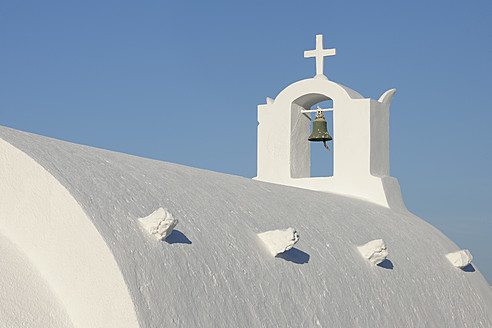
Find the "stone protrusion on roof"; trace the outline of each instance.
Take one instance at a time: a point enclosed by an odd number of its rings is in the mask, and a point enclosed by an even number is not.
[[[373,240],[361,246],[358,246],[358,250],[363,257],[370,262],[376,265],[382,262],[387,258],[388,254],[388,250],[385,243],[382,239],[376,239],[378,240]]]
[[[274,257],[284,252],[289,250],[296,244],[299,239],[299,236],[295,229],[291,228],[280,230],[275,230],[259,233],[258,236],[267,247],[269,251]]]
[[[148,216],[143,218],[139,218],[138,220],[143,228],[150,234],[154,236],[160,240],[165,240],[172,232],[174,228],[178,223],[178,220],[170,213],[165,209],[161,207]]]
[[[463,268],[472,263],[473,257],[469,251],[470,250],[464,249],[466,250],[460,250],[456,252],[446,254],[447,259],[451,262],[452,265],[459,268]]]

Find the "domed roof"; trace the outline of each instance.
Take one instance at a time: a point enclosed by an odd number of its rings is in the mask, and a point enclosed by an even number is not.
[[[397,211],[350,197],[289,187],[73,144],[1,127],[0,137],[33,159],[66,188],[83,210],[114,257],[134,306],[139,326],[144,327],[161,327],[167,324],[185,327],[257,327],[264,326],[307,327],[388,326],[408,327],[429,326],[456,327],[492,327],[492,291],[478,270],[460,270],[451,265],[444,255],[459,249],[454,243],[432,226],[409,212]],[[159,207],[167,208],[179,221],[175,231],[166,241],[158,241],[139,227],[138,218],[147,216]],[[294,227],[301,237],[295,248],[276,257],[270,255],[256,235],[261,232]],[[388,260],[381,266],[374,266],[359,255],[357,246],[378,238],[384,239],[389,251]],[[3,161],[9,161],[9,154],[2,154]],[[78,284],[77,277],[73,277],[73,285]]]

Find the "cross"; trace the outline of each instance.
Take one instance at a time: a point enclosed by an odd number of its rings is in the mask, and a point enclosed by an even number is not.
[[[316,35],[316,49],[314,50],[304,51],[304,57],[306,58],[315,57],[316,59],[316,75],[323,75],[324,73],[324,57],[327,56],[332,56],[336,55],[336,49],[323,49],[323,34],[318,34],[320,35]]]

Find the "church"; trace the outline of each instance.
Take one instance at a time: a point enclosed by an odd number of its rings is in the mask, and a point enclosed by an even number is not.
[[[396,90],[390,89],[377,100],[365,98],[356,91],[330,80],[323,72],[324,57],[335,55],[335,49],[324,49],[322,35],[317,35],[315,49],[305,51],[305,57],[316,59],[316,76],[292,84],[257,107],[258,123],[257,176],[250,179],[74,144],[0,126],[0,246],[2,250],[0,277],[0,327],[379,327],[492,327],[492,290],[473,262],[469,251],[460,248],[437,229],[408,211],[403,201],[398,180],[390,176],[389,135],[389,109]],[[333,176],[311,177],[310,151],[325,144],[333,159]],[[319,104],[330,100],[331,108]],[[327,129],[327,119],[334,128]]]

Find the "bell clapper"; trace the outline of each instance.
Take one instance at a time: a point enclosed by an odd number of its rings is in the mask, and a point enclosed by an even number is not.
[[[323,141],[323,143],[326,149],[328,149],[331,153],[331,151],[327,144],[326,145],[326,141]]]

